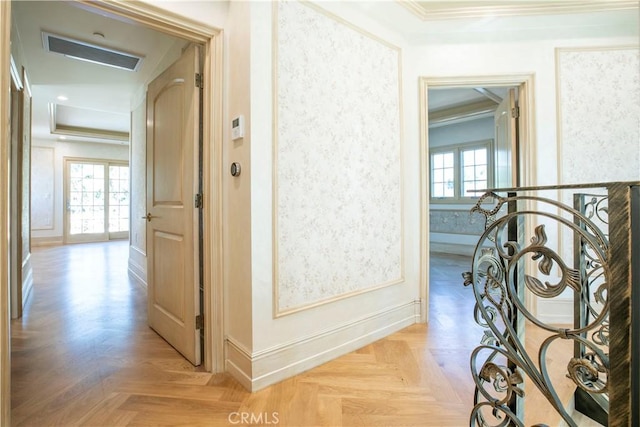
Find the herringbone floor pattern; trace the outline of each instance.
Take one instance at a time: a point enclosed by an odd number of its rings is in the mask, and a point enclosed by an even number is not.
[[[467,426],[473,397],[473,386],[469,371],[469,353],[477,345],[482,331],[472,320],[473,298],[470,290],[463,287],[460,272],[469,269],[469,259],[433,257],[431,276],[431,312],[429,325],[415,325],[377,342],[293,378],[252,394],[246,391],[227,374],[213,375],[194,368],[146,325],[146,293],[127,276],[127,242],[112,242],[35,249],[33,255],[35,286],[23,318],[12,322],[12,424],[16,426],[162,426],[167,425],[204,426],[256,425],[305,426]]]

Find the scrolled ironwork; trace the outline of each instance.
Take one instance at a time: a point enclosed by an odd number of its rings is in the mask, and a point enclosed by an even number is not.
[[[590,219],[596,218],[602,222],[608,225],[608,197],[601,195],[590,195],[590,201],[584,204],[583,214]]]
[[[609,245],[606,233],[596,222],[607,218],[608,210],[605,199],[595,197],[588,201],[581,212],[557,201],[535,196],[510,194],[507,198],[490,192],[482,196],[472,211],[484,214],[486,221],[485,230],[480,238],[473,256],[472,271],[463,274],[465,286],[473,288],[476,303],[474,314],[477,323],[486,328],[480,344],[471,355],[471,369],[477,387],[470,421],[472,425],[524,425],[513,401],[524,396],[523,382],[525,377],[543,394],[569,426],[576,425],[558,396],[553,380],[548,374],[547,352],[552,343],[559,339],[573,341],[580,350],[568,363],[566,377],[571,379],[576,386],[589,393],[606,395],[608,389],[609,359],[607,350],[608,340],[609,285],[608,250]],[[550,299],[558,296],[570,288],[583,300],[585,316],[571,328],[563,328],[547,323],[529,311],[525,303],[526,292],[540,298]],[[528,244],[523,243],[523,224],[525,219],[531,222],[554,222],[567,229],[577,238],[584,262],[579,267],[567,261],[550,245],[544,224],[536,225]],[[522,321],[549,332],[550,336],[536,349],[528,349],[524,342]],[[544,210],[512,209],[516,205],[524,203],[550,206]],[[509,230],[514,227],[521,227],[515,240]],[[478,360],[481,352],[490,352],[482,363]],[[510,206],[509,212],[497,218],[504,206]],[[493,207],[485,208],[481,205],[490,201],[494,203]],[[528,269],[535,269],[537,273],[528,274]],[[560,279],[553,280],[554,271]],[[491,383],[491,392],[486,388]]]
[[[583,358],[572,358],[568,365],[568,375],[579,387],[588,392],[599,393],[605,393],[607,390],[607,383],[600,378],[601,374],[606,374],[608,367],[596,360],[596,353],[587,353]]]
[[[479,425],[490,427],[505,427],[512,424],[518,427],[524,427],[524,423],[521,422],[516,415],[506,407],[496,407],[487,402],[481,402],[476,404],[472,410],[471,417],[473,420],[477,420]],[[489,409],[491,416],[495,421],[495,423],[490,423],[487,415],[483,413],[483,409]]]
[[[565,290],[567,286],[577,291],[580,289],[580,272],[567,266],[556,252],[545,246],[547,242],[547,238],[544,226],[541,225],[535,228],[535,235],[531,240],[532,245],[525,249],[522,253],[532,252],[536,253],[531,258],[532,261],[538,261],[538,270],[548,277],[551,273],[552,268],[556,263],[562,275],[560,282],[553,284],[547,281],[543,283],[542,281],[533,276],[525,274],[524,278],[527,288],[537,296],[545,298],[552,298],[558,296]]]

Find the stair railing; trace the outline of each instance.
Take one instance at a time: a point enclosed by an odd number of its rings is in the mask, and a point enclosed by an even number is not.
[[[564,374],[575,385],[575,409],[608,426],[640,426],[640,182],[617,182],[611,183],[487,190],[471,211],[481,213],[486,219],[485,231],[480,237],[473,256],[471,272],[464,273],[465,285],[472,287],[476,300],[475,319],[485,330],[481,343],[471,354],[471,372],[476,386],[470,424],[480,426],[525,426],[525,412],[539,409],[526,407],[529,384],[542,394],[563,422],[570,426],[576,426],[573,403],[564,401],[558,396],[559,381],[549,373],[550,355],[558,342],[567,340],[573,343],[573,353],[568,355]],[[574,296],[572,325],[552,324],[539,316],[532,301],[555,299],[569,294]],[[546,337],[535,349],[525,341],[525,329],[538,328]],[[557,195],[574,192],[573,206],[543,195],[555,191]],[[602,194],[577,193],[585,189],[601,189]]]

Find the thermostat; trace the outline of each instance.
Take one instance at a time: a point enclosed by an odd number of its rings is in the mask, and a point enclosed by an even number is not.
[[[244,119],[243,115],[240,115],[232,119],[232,121],[231,136],[234,141],[236,140],[244,137]]]

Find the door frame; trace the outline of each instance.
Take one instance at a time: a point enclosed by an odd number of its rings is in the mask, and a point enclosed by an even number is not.
[[[11,139],[9,122],[11,113],[10,98],[11,77],[9,72],[10,68],[11,1],[0,1],[0,42],[0,182],[3,186],[0,196],[0,245],[0,425],[10,425],[11,400],[10,391],[11,393],[10,374],[11,370],[10,361],[10,293],[9,244],[10,168],[10,143]]]
[[[453,76],[433,77],[423,76],[419,78],[420,166],[420,296],[421,305],[420,322],[428,323],[429,315],[429,200],[428,194],[430,173],[429,166],[428,109],[428,88],[461,88],[518,86],[520,112],[519,131],[519,149],[518,160],[520,167],[520,186],[530,186],[535,183],[536,163],[536,148],[534,104],[534,74],[508,74],[506,75],[466,76]],[[535,299],[527,299],[527,307],[535,311]],[[524,226],[529,229],[528,224]]]
[[[123,2],[111,0],[76,0],[79,6],[103,13],[112,18],[129,20],[168,34],[202,44],[204,53],[203,126],[203,191],[208,197],[204,198],[203,220],[204,292],[205,333],[204,367],[206,371],[219,372],[224,370],[222,238],[222,130],[223,48],[224,42],[223,31],[143,2]],[[11,1],[0,1],[0,111],[0,181],[5,187],[5,191],[0,192],[0,242],[7,242],[9,235],[9,147],[7,143],[10,139],[8,118],[10,113],[9,96],[10,78],[9,74],[11,26]],[[10,380],[11,366],[9,279],[9,253],[7,244],[0,244],[0,425],[10,425],[11,405],[11,384]]]

